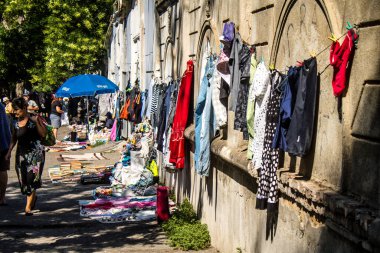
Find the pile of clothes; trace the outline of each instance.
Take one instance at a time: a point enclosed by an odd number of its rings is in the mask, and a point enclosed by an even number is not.
[[[79,202],[81,216],[97,220],[104,223],[114,223],[126,221],[131,221],[152,220],[156,218],[156,197],[158,177],[158,169],[155,159],[155,154],[153,146],[153,134],[151,126],[146,121],[139,124],[135,125],[135,130],[126,143],[121,153],[121,158],[115,165],[109,178],[110,182],[110,186],[100,186],[93,190],[93,194],[94,200],[83,200]]]

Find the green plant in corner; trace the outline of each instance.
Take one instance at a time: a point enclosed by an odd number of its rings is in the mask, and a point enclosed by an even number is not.
[[[184,201],[173,214],[171,218],[166,222],[162,224],[163,229],[167,234],[169,238],[170,242],[170,246],[184,250],[199,250],[207,248],[210,246],[211,240],[208,229],[206,224],[201,224],[197,217],[191,204],[187,198]]]

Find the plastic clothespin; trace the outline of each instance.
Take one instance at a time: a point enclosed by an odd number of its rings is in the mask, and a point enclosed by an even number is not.
[[[335,33],[331,33],[331,36],[327,38],[334,42],[338,41],[337,40],[337,39],[334,34]]]
[[[261,56],[261,61],[259,62],[264,62],[264,58],[265,57]]]
[[[270,71],[271,70],[274,70],[275,68],[274,64],[272,62],[269,66]]]
[[[346,29],[349,30],[353,29],[353,27],[349,21],[347,21]]]
[[[297,59],[297,64],[295,64],[299,67],[303,66],[304,62],[303,64],[303,61],[298,61]]]
[[[314,50],[312,50],[309,52],[311,57],[315,58],[317,54]]]

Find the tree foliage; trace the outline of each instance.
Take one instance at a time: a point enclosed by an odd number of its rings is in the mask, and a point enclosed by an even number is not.
[[[44,91],[55,90],[63,81],[72,76],[81,73],[90,73],[101,69],[105,53],[104,42],[105,35],[112,9],[113,0],[6,0],[0,4],[3,21],[0,27],[0,79],[6,80],[8,84],[13,84],[19,80],[33,84],[35,90]]]
[[[2,20],[0,27],[0,78],[1,82],[12,89],[17,81],[27,82],[30,78],[29,70],[42,61],[44,52],[43,37],[43,30],[45,23],[45,18],[49,12],[46,4],[49,0],[37,0],[33,1],[21,0],[6,0],[1,3],[0,8]]]

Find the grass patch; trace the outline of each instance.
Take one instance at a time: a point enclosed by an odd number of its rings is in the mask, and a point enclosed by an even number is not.
[[[95,144],[91,145],[90,144],[91,148],[93,148],[106,144],[106,142],[102,141],[96,141]]]
[[[206,224],[201,224],[196,215],[191,204],[187,198],[184,201],[173,214],[171,218],[166,222],[162,224],[163,229],[167,234],[170,242],[170,246],[184,250],[200,250],[208,248],[210,246],[211,240],[208,229]]]

